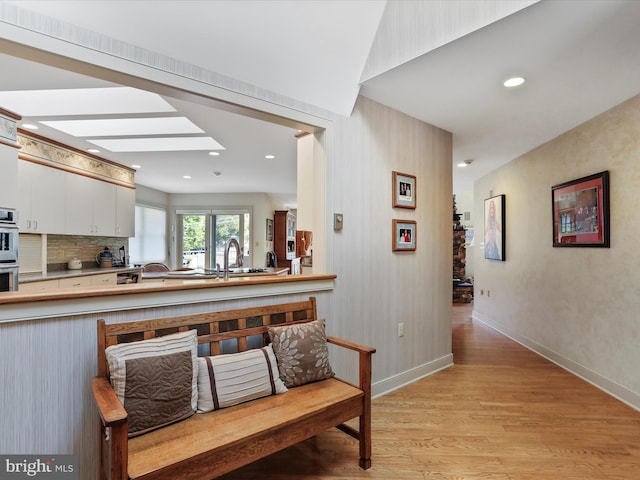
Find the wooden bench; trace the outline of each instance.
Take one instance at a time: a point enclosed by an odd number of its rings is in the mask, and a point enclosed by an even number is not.
[[[315,297],[306,301],[113,324],[98,320],[98,376],[93,381],[93,392],[101,420],[101,480],[146,479],[209,480],[304,440],[333,427],[337,428],[359,440],[359,466],[364,469],[371,467],[371,358],[376,349],[328,336],[328,343],[357,352],[359,356],[359,385],[355,386],[336,377],[296,387],[283,394],[270,396],[203,414],[197,413],[187,419],[136,437],[128,438],[127,414],[109,382],[105,348],[111,345],[156,337],[189,329],[197,329],[199,345],[209,344],[209,355],[220,355],[221,342],[232,341],[240,352],[246,351],[256,338],[266,345],[269,340],[267,329],[268,325],[301,323],[317,319]],[[358,429],[343,423],[359,416]]]

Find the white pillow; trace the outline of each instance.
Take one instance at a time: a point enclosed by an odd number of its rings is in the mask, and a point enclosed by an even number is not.
[[[239,353],[218,355],[198,358],[198,397],[197,412],[202,413],[227,407],[258,398],[288,392],[286,388],[280,379],[277,363],[271,344],[259,349],[254,349]]]

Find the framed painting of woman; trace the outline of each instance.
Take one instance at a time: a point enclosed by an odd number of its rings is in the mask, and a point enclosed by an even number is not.
[[[489,198],[484,201],[484,258],[493,260],[506,261],[505,250],[505,195],[498,195]]]

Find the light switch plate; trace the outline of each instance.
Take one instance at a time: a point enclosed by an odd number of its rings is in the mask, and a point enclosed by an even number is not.
[[[333,227],[335,231],[339,231],[342,230],[343,226],[343,214],[339,213],[334,213],[334,223]]]

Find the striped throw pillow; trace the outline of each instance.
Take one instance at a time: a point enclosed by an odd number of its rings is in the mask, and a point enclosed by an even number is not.
[[[286,393],[287,389],[280,379],[276,360],[271,345],[262,348],[249,350],[245,352],[198,358],[198,394],[197,413],[203,413],[227,407],[255,399],[276,394]]]

